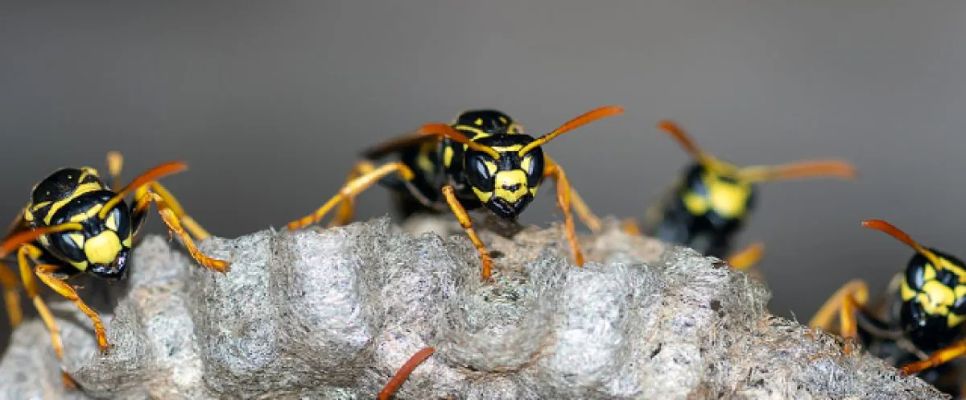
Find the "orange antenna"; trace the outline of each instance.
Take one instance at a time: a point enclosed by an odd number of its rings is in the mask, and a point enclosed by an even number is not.
[[[689,135],[673,121],[669,120],[663,120],[658,123],[658,128],[671,136],[674,140],[678,142],[680,146],[696,160],[703,163],[709,161],[712,157],[703,151]]]
[[[905,232],[891,224],[883,220],[874,219],[862,221],[862,226],[868,228],[880,231],[888,234],[903,243],[909,246],[929,260],[936,269],[942,269],[941,259],[932,251],[923,246],[914,240]]]
[[[420,135],[433,135],[447,138],[462,144],[473,150],[485,153],[495,159],[499,159],[501,154],[491,147],[473,141],[467,138],[461,133],[449,125],[441,123],[431,123],[421,126],[417,132]]]
[[[98,213],[98,217],[102,219],[106,218],[111,209],[124,199],[126,195],[140,187],[145,185],[162,177],[187,170],[187,164],[179,161],[173,161],[158,165],[133,179],[128,185],[116,192],[116,194],[104,204],[103,208]]]
[[[44,227],[34,228],[16,233],[9,236],[0,244],[0,258],[5,257],[23,244],[31,242],[42,236],[47,234],[68,231],[83,230],[82,224],[75,222],[71,222],[62,224]]]
[[[392,378],[380,392],[377,397],[378,400],[389,400],[401,386],[413,371],[418,366],[434,353],[435,349],[431,347],[427,347],[422,349],[412,356],[396,373]]]
[[[559,136],[596,120],[619,115],[624,112],[624,108],[614,105],[609,106],[602,106],[587,112],[568,121],[556,129],[546,134],[539,137],[526,145],[517,152],[521,157],[530,151],[549,142]]]
[[[739,179],[751,182],[771,181],[818,177],[834,177],[842,179],[853,179],[856,175],[856,171],[853,165],[845,161],[837,160],[819,160],[815,161],[807,161],[771,166],[756,166],[741,168],[738,172]]]

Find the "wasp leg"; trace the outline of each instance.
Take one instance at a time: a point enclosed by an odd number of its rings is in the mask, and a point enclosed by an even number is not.
[[[61,279],[54,276],[54,273],[58,270],[57,266],[49,264],[42,264],[35,266],[34,271],[41,281],[60,295],[72,302],[91,320],[93,324],[98,345],[101,351],[105,352],[110,348],[106,337],[106,330],[98,314],[85,303],[78,295],[74,288]]]
[[[389,400],[401,386],[414,370],[434,353],[435,349],[431,347],[427,347],[417,352],[402,366],[378,394],[377,400]]]
[[[481,275],[483,281],[490,279],[492,268],[492,260],[488,250],[477,234],[472,224],[472,220],[465,209],[456,197],[453,187],[449,185],[445,185],[441,190],[452,212],[455,216],[477,250],[480,256],[482,266]]]
[[[22,320],[22,312],[19,293],[18,294],[19,280],[16,274],[4,263],[0,263],[0,286],[2,286],[4,294],[4,302],[7,312],[8,318],[11,328],[18,326]]]
[[[736,270],[745,270],[758,263],[763,255],[764,247],[763,243],[759,242],[756,242],[735,253],[728,257],[727,261],[732,268]]]
[[[292,230],[299,229],[318,222],[327,215],[329,211],[338,204],[348,199],[350,200],[363,191],[367,189],[389,174],[398,173],[404,180],[409,181],[413,179],[414,175],[413,171],[403,163],[397,162],[385,164],[366,173],[347,183],[340,189],[338,193],[331,198],[313,213],[287,224],[287,229]]]
[[[601,231],[602,225],[600,218],[596,216],[576,190],[571,187],[571,193],[570,193],[573,209],[579,218],[591,231],[596,233]],[[546,164],[555,166],[559,169],[559,165],[552,159],[548,156],[545,156],[548,163]]]
[[[160,204],[163,204],[163,208],[170,209],[180,221],[186,230],[197,240],[204,240],[210,237],[210,233],[206,230],[184,211],[184,208],[171,192],[164,186],[155,180],[138,189],[135,193],[135,199],[144,198],[149,192],[157,195],[160,199]],[[135,213],[134,220],[138,222],[135,233],[145,218],[143,213],[139,215]]]
[[[636,236],[642,236],[643,234],[639,226],[634,218],[626,218],[621,221],[621,230],[625,233],[629,235]]]
[[[961,340],[953,344],[938,350],[929,355],[926,359],[907,364],[901,367],[901,372],[906,375],[915,374],[927,369],[937,367],[954,359],[966,355],[966,340]]]
[[[571,189],[571,196],[573,208],[578,217],[591,231],[596,233],[601,231],[602,227],[602,224],[599,218],[591,211],[589,207],[575,189]]]
[[[570,184],[563,169],[556,163],[551,161],[547,163],[544,174],[545,177],[552,177],[556,183],[558,207],[563,211],[566,235],[573,252],[575,263],[579,266],[584,265],[584,258],[578,242],[571,209],[572,205],[572,201],[571,196],[573,192]]]
[[[223,273],[228,271],[230,265],[227,261],[211,257],[206,255],[198,249],[191,235],[185,231],[185,227],[182,223],[187,216],[183,214],[179,217],[178,213],[164,197],[152,191],[138,191],[132,213],[137,227],[135,233],[145,218],[147,211],[152,203],[156,203],[159,215],[171,234],[177,236],[188,251],[190,256],[197,262],[208,269]],[[174,207],[181,207],[176,202]],[[202,239],[209,236],[201,236]]]
[[[336,215],[329,225],[330,227],[335,226],[341,226],[347,224],[353,219],[355,212],[355,200],[353,196],[342,201]],[[346,180],[346,184],[375,170],[375,165],[369,161],[359,161],[353,168],[348,175]]]
[[[869,293],[867,284],[861,280],[852,280],[836,291],[820,308],[809,322],[810,327],[831,331],[835,314],[838,313],[839,319],[839,333],[846,341],[844,352],[848,355],[853,349],[853,345],[858,336],[857,327],[857,313],[864,312],[863,308],[868,301]]]
[[[51,312],[42,298],[39,294],[39,290],[30,266],[30,259],[35,259],[41,255],[42,251],[35,246],[29,244],[25,244],[20,247],[17,256],[21,278],[27,296],[33,303],[50,336],[51,344],[55,355],[59,362],[63,362],[63,344],[59,326]],[[61,375],[64,386],[70,388],[77,388],[78,386],[75,380],[64,371],[61,371]],[[98,336],[98,343],[100,346],[100,336]],[[97,327],[95,323],[95,334]],[[38,268],[44,264],[37,266]]]
[[[123,168],[124,157],[119,151],[111,151],[107,153],[106,159],[109,173],[112,179],[112,183],[111,187],[116,191],[121,189],[121,172]]]

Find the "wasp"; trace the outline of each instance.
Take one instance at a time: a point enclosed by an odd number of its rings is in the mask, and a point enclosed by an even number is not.
[[[576,265],[583,265],[584,259],[577,241],[572,210],[593,230],[601,224],[572,188],[563,168],[542,152],[542,146],[563,134],[598,119],[622,114],[623,108],[616,106],[606,106],[592,110],[565,123],[553,131],[536,138],[525,134],[521,125],[503,112],[492,110],[474,110],[461,113],[453,124],[435,123],[424,124],[415,132],[376,146],[364,152],[365,160],[358,163],[351,171],[345,185],[316,211],[287,225],[291,231],[319,222],[338,205],[339,210],[333,221],[333,225],[345,224],[352,218],[354,197],[380,180],[408,201],[430,209],[452,212],[479,253],[482,266],[481,276],[485,281],[491,277],[492,261],[490,254],[476,232],[467,210],[484,208],[502,219],[513,221],[533,200],[544,178],[551,178],[556,182],[557,204],[563,212],[566,234]],[[375,164],[390,155],[398,156],[398,161]]]
[[[218,272],[227,272],[229,262],[204,255],[195,245],[194,239],[203,240],[211,235],[186,213],[178,201],[157,179],[185,170],[188,166],[181,162],[163,163],[138,176],[125,186],[119,187],[123,158],[117,151],[108,154],[109,172],[113,180],[113,187],[106,184],[95,169],[88,167],[59,169],[34,186],[28,204],[14,221],[0,248],[0,260],[15,251],[20,277],[4,265],[0,265],[0,276],[9,318],[12,326],[18,325],[22,318],[18,289],[21,284],[48,330],[54,352],[59,360],[63,360],[63,346],[58,325],[40,293],[39,281],[71,302],[91,320],[99,349],[107,352],[109,346],[104,325],[99,315],[82,300],[68,279],[84,273],[108,280],[121,280],[125,275],[131,254],[133,241],[143,225],[151,205],[155,204],[162,219],[172,234],[178,236],[192,257],[203,266]],[[65,385],[74,386],[73,380],[63,372]],[[133,202],[129,207],[124,198],[133,193]]]
[[[963,336],[966,317],[966,264],[955,256],[920,244],[903,231],[884,220],[868,220],[861,222],[864,227],[883,232],[912,248],[915,253],[909,260],[904,271],[896,275],[888,294],[889,299],[884,310],[876,310],[868,307],[869,293],[868,285],[862,280],[850,281],[831,296],[808,323],[812,327],[834,332],[835,315],[838,314],[838,333],[846,340],[845,353],[853,352],[853,343],[858,341],[898,366],[903,374],[917,374],[935,384],[942,390],[957,394],[958,371],[945,363],[966,354],[966,340]]]
[[[854,178],[855,168],[847,162],[836,160],[807,161],[773,166],[756,166],[740,167],[717,158],[701,149],[684,130],[672,121],[664,120],[657,127],[675,140],[695,161],[684,169],[683,177],[671,189],[665,199],[656,206],[649,209],[645,221],[645,232],[666,241],[691,247],[706,255],[723,258],[731,253],[733,237],[744,225],[756,203],[757,184],[762,182],[811,177],[827,176],[841,178]],[[763,248],[759,242],[735,253],[730,259],[732,267],[745,268],[757,261]],[[625,224],[625,229],[631,232],[637,231],[636,224],[631,221]]]

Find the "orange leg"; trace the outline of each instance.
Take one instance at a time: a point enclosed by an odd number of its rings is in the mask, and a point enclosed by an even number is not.
[[[40,256],[41,250],[33,245],[25,244],[20,247],[17,255],[21,279],[25,289],[27,296],[33,303],[50,336],[51,344],[55,355],[59,361],[63,361],[63,344],[59,327],[53,315],[42,298],[39,294],[39,290],[30,267],[30,260]],[[64,386],[70,388],[75,388],[79,385],[63,370],[61,373]]]
[[[761,242],[757,242],[731,255],[727,260],[733,269],[738,270],[745,270],[758,263],[763,255],[764,246]]]
[[[58,267],[50,264],[40,264],[35,267],[34,271],[39,279],[45,284],[59,294],[75,304],[75,306],[83,312],[92,321],[94,328],[98,346],[102,352],[106,352],[110,348],[106,336],[106,330],[98,314],[85,303],[78,295],[74,288],[62,280],[54,276],[54,274]]]
[[[332,208],[345,201],[350,201],[357,195],[370,187],[386,176],[393,173],[398,173],[404,180],[413,180],[414,174],[410,168],[399,162],[385,164],[345,184],[336,195],[331,198],[313,213],[297,220],[288,223],[287,228],[291,230],[299,229],[318,222],[325,217]]]
[[[644,236],[639,226],[636,221],[632,218],[626,218],[621,221],[621,228],[623,232],[629,235],[636,236]]]
[[[854,280],[847,283],[833,294],[823,305],[810,321],[809,326],[813,328],[819,328],[831,332],[835,314],[839,314],[839,333],[846,341],[845,354],[851,353],[854,341],[857,340],[857,314],[868,301],[869,293],[867,284],[861,280]]]
[[[144,198],[148,192],[156,194],[159,198],[164,207],[170,209],[180,221],[186,230],[197,240],[204,240],[210,237],[210,233],[186,213],[182,205],[168,189],[158,182],[154,181],[149,183],[136,191],[135,196],[136,199]]]
[[[901,367],[901,372],[906,375],[915,374],[927,369],[939,366],[956,358],[966,355],[966,340],[962,340],[934,352],[926,359],[907,364]]]
[[[548,160],[545,170],[544,176],[552,177],[556,182],[558,207],[563,211],[566,235],[572,249],[575,262],[578,266],[584,265],[584,258],[578,242],[572,213],[571,212],[571,196],[573,192],[569,182],[564,171],[559,165]]]
[[[0,263],[0,286],[2,286],[4,295],[4,303],[7,311],[9,323],[11,327],[17,327],[22,320],[22,312],[18,290],[20,285],[20,281],[16,274],[4,263]]]
[[[112,180],[112,190],[121,190],[121,173],[123,166],[124,159],[122,154],[117,151],[109,151],[106,157],[109,174]]]
[[[430,346],[419,351],[410,358],[396,373],[392,378],[380,392],[377,397],[378,400],[389,400],[401,386],[413,371],[418,366],[434,353],[435,349]]]
[[[341,203],[336,215],[328,226],[340,226],[348,224],[353,219],[355,212],[355,203],[354,198],[349,198]],[[346,185],[359,177],[372,172],[375,168],[374,164],[368,161],[359,161],[353,168],[348,175],[346,181]]]
[[[490,279],[492,267],[492,260],[490,255],[484,244],[477,234],[473,227],[472,222],[467,212],[455,195],[454,189],[450,185],[446,185],[442,188],[442,192],[451,210],[479,253],[482,266],[481,276],[484,281]]]
[[[226,261],[208,256],[198,249],[191,235],[197,238],[202,239],[209,237],[208,233],[189,217],[184,212],[177,200],[161,185],[154,182],[145,186],[151,190],[138,190],[135,195],[135,202],[134,215],[142,215],[152,202],[156,204],[159,214],[171,233],[179,238],[193,259],[203,266],[212,270],[223,273],[228,271],[230,264]],[[186,228],[191,231],[191,234],[187,233]]]

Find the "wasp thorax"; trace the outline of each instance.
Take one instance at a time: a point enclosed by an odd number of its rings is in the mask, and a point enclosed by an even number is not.
[[[749,182],[738,179],[735,175],[717,171],[713,168],[709,168],[699,163],[695,163],[688,168],[686,175],[686,183],[687,189],[683,195],[683,200],[688,207],[690,212],[695,215],[712,215],[723,220],[743,220],[754,205],[755,185]]]
[[[523,146],[533,141],[532,137],[525,135],[502,135],[483,138],[476,142],[490,147],[500,154],[499,159],[485,153],[469,150],[465,157],[465,169],[468,183],[482,204],[502,218],[514,218],[521,213],[532,200],[543,177],[544,161],[542,149],[536,148],[522,155],[518,153]]]

